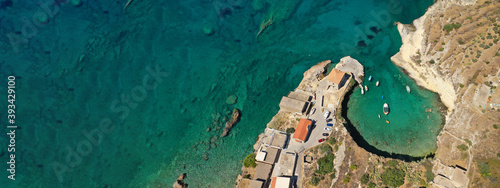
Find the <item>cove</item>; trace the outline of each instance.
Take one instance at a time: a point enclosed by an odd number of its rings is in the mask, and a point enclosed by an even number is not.
[[[390,61],[401,45],[401,38],[392,22],[398,21],[408,23],[424,14],[426,8],[432,4],[432,0],[354,0],[350,1],[306,0],[264,0],[242,1],[218,0],[211,1],[188,0],[184,1],[132,1],[125,11],[121,2],[90,1],[82,6],[63,5],[58,12],[17,55],[8,55],[2,63],[2,77],[12,74],[21,77],[18,91],[20,118],[28,127],[24,128],[19,143],[22,148],[23,162],[19,167],[19,188],[37,183],[50,187],[125,187],[170,186],[181,173],[187,173],[186,181],[190,187],[233,187],[245,156],[253,150],[252,146],[278,109],[279,100],[300,83],[304,71],[321,61],[329,59],[337,63],[341,57],[352,56],[365,66],[365,75],[373,75],[372,82],[364,81],[370,90],[362,96],[356,88],[347,100],[346,117],[361,137],[367,142],[359,145],[376,154],[386,153],[413,156],[425,156],[435,150],[435,140],[443,120],[438,109],[440,102],[434,93],[419,88]],[[111,119],[116,128],[113,132],[104,135],[100,144],[64,173],[60,182],[49,164],[56,162],[66,164],[67,148],[77,148],[80,141],[88,139],[81,132],[94,129],[104,117]],[[148,66],[165,73],[161,81],[139,101],[130,100],[148,73]],[[225,122],[234,108],[241,109],[241,121],[235,125],[227,137],[220,137]],[[32,17],[38,9],[38,4],[27,1],[12,7],[24,7],[27,11],[22,16]],[[390,103],[391,113],[382,120],[377,118],[384,102]],[[6,20],[14,25],[6,30],[14,32],[24,24],[6,15]],[[127,105],[131,112],[124,118],[112,106],[118,107]],[[261,24],[272,18],[276,19],[260,33]],[[12,52],[11,47],[3,45],[2,52]],[[33,156],[40,156],[47,165],[43,165]],[[411,86],[412,92],[407,94],[405,85]],[[381,86],[373,86],[378,79]]]

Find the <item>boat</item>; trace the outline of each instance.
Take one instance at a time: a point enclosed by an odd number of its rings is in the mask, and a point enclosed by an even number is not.
[[[361,94],[364,94],[364,90],[362,86],[361,87]]]
[[[376,84],[376,86],[379,86],[379,81],[377,81]]]
[[[381,118],[380,114],[378,114],[378,118]]]
[[[382,99],[384,99],[384,96],[382,94]]]
[[[386,121],[389,125],[390,122],[387,120]]]
[[[390,111],[388,104],[386,103],[384,103],[383,108],[384,114],[387,115],[389,114],[389,109]]]
[[[410,87],[407,85],[406,88],[407,92],[410,93],[411,91]]]
[[[370,75],[368,79],[370,82],[372,80],[372,76]]]
[[[368,91],[368,88],[365,84],[365,90]]]

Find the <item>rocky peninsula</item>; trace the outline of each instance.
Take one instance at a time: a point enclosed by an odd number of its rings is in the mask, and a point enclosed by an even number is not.
[[[403,42],[400,51],[390,59],[405,71],[418,85],[439,94],[441,100],[447,108],[445,125],[438,137],[438,148],[436,153],[427,157],[409,160],[383,157],[368,152],[357,145],[344,125],[345,121],[340,113],[335,113],[334,130],[323,143],[303,150],[297,161],[305,161],[298,169],[300,175],[296,182],[298,187],[381,187],[385,186],[398,187],[412,187],[418,186],[431,187],[500,187],[497,180],[500,176],[500,145],[496,144],[500,136],[498,128],[500,124],[500,95],[497,88],[500,81],[500,47],[498,43],[500,36],[500,1],[470,0],[437,0],[427,11],[424,16],[407,25],[396,23]],[[325,66],[331,62],[325,60],[304,73],[304,78],[297,89],[309,92],[317,91],[319,84],[313,84],[324,77]],[[292,125],[297,125],[299,116],[293,114],[279,113],[268,123],[268,128],[277,128],[290,133],[294,131]],[[251,179],[256,170],[250,167],[243,167],[237,182],[243,182],[242,179]],[[257,151],[261,145],[258,141],[254,147]],[[342,112],[340,105],[335,112]],[[263,133],[258,139],[267,137]],[[278,121],[284,126],[276,126]]]

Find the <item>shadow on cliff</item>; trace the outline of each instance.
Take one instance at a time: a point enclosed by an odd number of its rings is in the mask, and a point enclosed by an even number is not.
[[[355,84],[346,94],[342,103],[342,110],[341,115],[345,121],[344,126],[347,130],[353,139],[356,144],[360,147],[371,153],[388,158],[397,159],[402,160],[406,162],[419,161],[425,158],[434,158],[434,152],[426,156],[415,157],[413,156],[402,154],[395,154],[380,150],[375,147],[371,145],[364,139],[356,128],[355,128],[347,117],[348,105],[347,105],[350,98],[358,84]]]

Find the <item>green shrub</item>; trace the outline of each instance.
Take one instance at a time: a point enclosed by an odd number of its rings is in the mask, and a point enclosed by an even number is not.
[[[352,170],[356,170],[357,169],[357,165],[352,164],[351,166],[350,164],[350,169]]]
[[[376,186],[376,184],[372,182],[371,181],[368,185],[368,188],[375,188]]]
[[[493,128],[496,129],[498,129],[498,125],[497,124],[493,124]]]
[[[332,148],[327,144],[322,144],[319,148],[322,153],[332,153]]]
[[[388,163],[389,167],[393,168],[397,168],[398,164],[398,161],[394,160],[390,160],[392,161],[388,161]]]
[[[348,182],[349,184],[351,177],[350,179],[350,174],[347,174],[345,178],[343,179],[343,183],[347,184]]]
[[[500,153],[497,153],[497,157],[499,157],[500,159]]]
[[[313,185],[314,186],[320,185],[319,184],[321,180],[321,178],[317,176],[313,176],[309,182],[309,184]]]
[[[428,61],[428,63],[433,64],[436,62],[432,59],[433,60]]]
[[[366,172],[364,175],[363,174],[360,180],[361,184],[366,185],[368,183],[370,179],[369,180],[369,176]]]
[[[462,151],[467,151],[468,150],[468,146],[467,146],[463,144],[459,145],[458,144],[457,148]]]
[[[405,173],[402,169],[394,168],[390,168],[386,170],[385,171],[381,176],[382,180],[382,182],[386,185],[388,185],[394,187],[398,187],[404,184],[405,177]]]
[[[254,153],[247,155],[244,160],[244,166],[248,168],[249,167],[255,168],[257,166],[255,158],[256,156],[256,154]]]
[[[457,29],[461,27],[461,24],[457,23],[453,23],[451,24],[447,24],[443,26],[443,30],[444,30],[448,33],[454,29]]]
[[[329,144],[334,145],[336,144],[336,139],[332,137],[333,138],[329,138],[328,141]]]
[[[335,151],[338,151],[339,147],[340,146],[336,145],[334,147]]]
[[[330,178],[333,179],[336,177],[336,173],[335,169],[334,169],[332,174],[330,174]]]
[[[462,40],[458,40],[458,43],[462,45],[466,43]]]
[[[319,168],[314,172],[321,175],[324,175],[333,172],[333,161],[335,158],[335,156],[331,153],[330,153],[325,156],[321,158],[318,160],[318,164]]]
[[[444,48],[439,48],[438,52],[439,51],[444,51]]]
[[[488,163],[489,162],[478,162],[478,165],[480,173],[483,177],[489,177],[491,176],[490,167]]]
[[[463,88],[464,86],[464,84],[459,84],[460,88]]]
[[[466,139],[464,140],[469,144],[467,145],[472,146],[472,142],[470,140]]]
[[[250,178],[250,174],[247,174],[242,177],[248,179]]]
[[[434,180],[435,174],[431,171],[426,171],[425,176],[425,177],[427,181],[427,183],[428,183]]]
[[[286,131],[287,134],[291,134],[295,132],[295,129],[293,128],[287,128]]]

